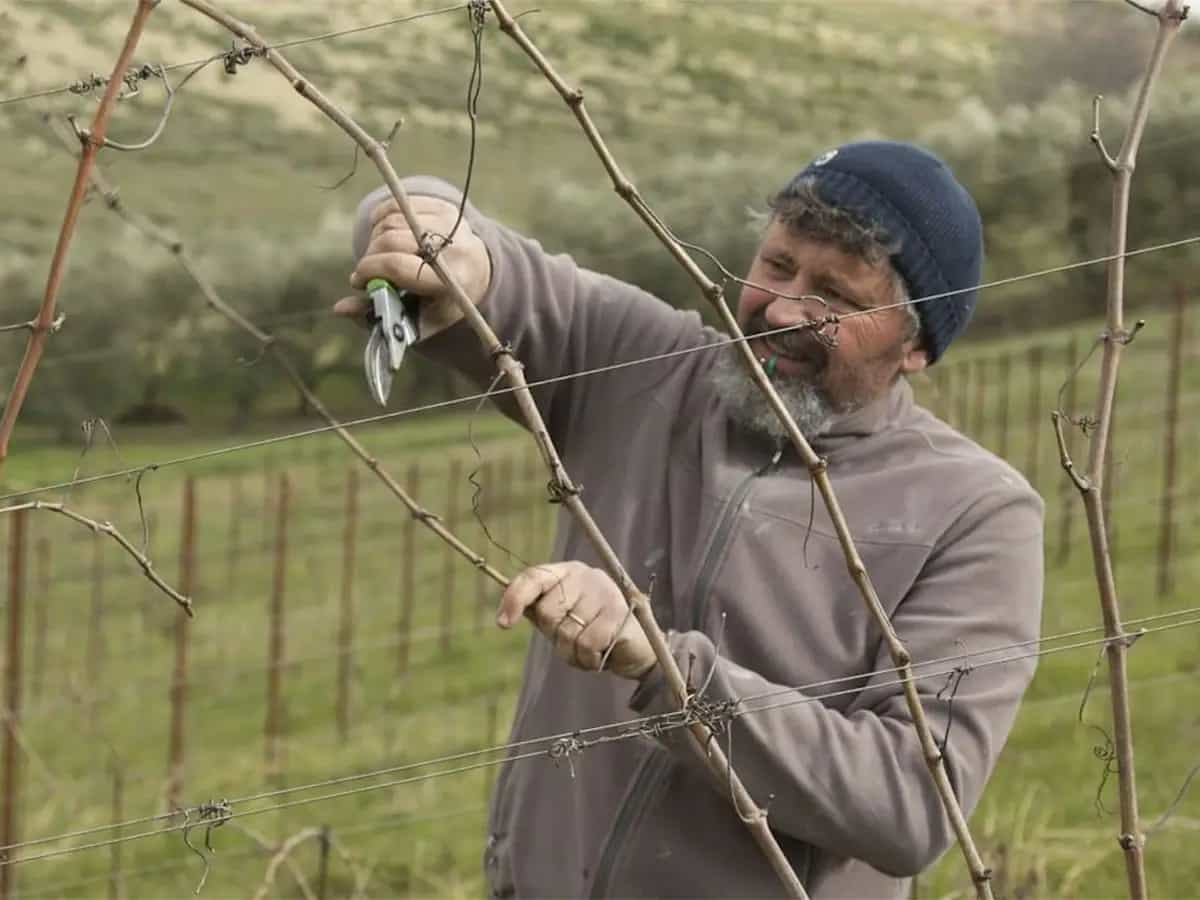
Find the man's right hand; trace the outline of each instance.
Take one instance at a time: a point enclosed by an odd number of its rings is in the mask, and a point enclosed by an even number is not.
[[[371,278],[385,278],[400,290],[406,290],[422,299],[420,335],[424,338],[449,326],[461,316],[446,287],[420,255],[417,241],[394,199],[388,197],[371,210],[371,230],[368,246],[350,277],[351,286],[362,291]],[[486,247],[464,219],[459,225],[452,242],[441,250],[438,259],[458,282],[473,304],[479,304],[491,282],[491,261]],[[437,241],[449,234],[458,216],[458,207],[442,198],[415,195],[409,198],[411,206],[422,227]],[[365,325],[368,300],[360,295],[341,299],[333,306],[336,314],[349,317]]]

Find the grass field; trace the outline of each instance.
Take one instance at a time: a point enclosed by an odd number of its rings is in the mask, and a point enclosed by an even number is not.
[[[279,783],[294,784],[328,778],[334,763],[342,774],[487,746],[502,739],[524,638],[484,627],[491,597],[469,566],[455,565],[450,616],[443,612],[446,554],[424,531],[416,536],[412,572],[400,564],[407,515],[364,476],[355,575],[358,613],[349,742],[339,741],[335,720],[336,626],[342,551],[342,508],[347,458],[322,437],[266,453],[246,453],[187,470],[198,481],[197,618],[192,625],[186,804],[256,791],[265,784],[263,735],[268,599],[271,593],[278,476],[286,471],[292,486],[287,578],[284,772]],[[42,691],[29,699],[23,729],[31,755],[24,765],[23,830],[30,836],[110,818],[112,761],[125,773],[125,811],[131,818],[162,809],[166,771],[169,685],[173,651],[174,606],[107,545],[44,515],[32,524],[51,549],[49,588],[42,589],[35,570],[31,595],[48,620]],[[359,860],[374,860],[374,893],[438,894],[470,889],[488,771],[360,796],[318,816]],[[462,440],[463,419],[441,420],[362,437],[384,461],[397,460],[402,479],[412,458],[424,467],[419,496],[434,509],[446,509],[448,455],[462,463],[457,519],[468,541],[481,538],[469,514],[470,486],[464,481],[476,458]],[[197,884],[201,867],[177,835],[129,844],[123,849],[129,896],[181,896]],[[488,516],[497,534],[529,556],[544,556],[548,518],[526,500],[531,487],[523,455],[508,483],[504,509]],[[22,872],[23,894],[90,896],[103,891],[110,860],[101,850]],[[143,485],[152,526],[152,555],[165,577],[177,582],[181,472],[167,469],[161,482]],[[215,839],[222,851],[205,890],[215,897],[253,891],[264,863],[243,834],[226,828]],[[140,532],[128,482],[73,490],[71,504],[109,515],[133,536]],[[512,428],[486,416],[474,430],[491,479],[498,458],[514,452]],[[298,817],[264,816],[244,824],[271,835],[308,819],[302,807]],[[414,617],[402,633],[400,599],[407,584],[415,585]],[[129,456],[196,449],[175,443],[125,448]],[[332,865],[333,896],[349,882],[345,865]],[[103,625],[98,641],[93,626],[98,593]],[[409,642],[407,667],[398,672],[401,640]],[[31,611],[28,676],[34,666]],[[461,448],[446,451],[449,430]],[[96,550],[104,572],[97,589]],[[495,508],[494,484],[483,501]]]
[[[362,472],[354,586],[357,610],[350,739],[341,741],[334,714],[347,455],[332,437],[318,436],[155,471],[143,483],[154,560],[167,578],[176,580],[182,478],[196,478],[199,511],[197,617],[192,626],[185,804],[229,798],[486,747],[504,739],[526,636],[500,633],[488,623],[496,591],[422,532],[409,569],[404,547],[408,516]],[[163,811],[175,611],[126,558],[77,527],[44,513],[35,519],[25,646],[27,679],[33,679],[37,614],[48,622],[39,692],[26,682],[21,833],[37,837],[112,821],[113,766],[124,774],[123,816],[132,818]],[[1093,753],[1099,732],[1077,722],[1077,709],[1097,652],[1092,648],[1046,656],[973,825],[1003,896],[1120,896],[1124,881],[1115,839],[1115,777],[1101,794],[1109,814],[1096,811],[1103,764]],[[331,897],[351,893],[355,874],[370,873],[367,896],[476,896],[484,799],[493,769],[485,768],[247,818],[244,823],[272,843],[324,825],[354,864],[333,853],[328,870]],[[969,345],[916,385],[927,402],[996,446],[1002,414],[995,362],[1008,352],[1021,355],[1010,367],[1007,457],[1029,470],[1048,502],[1045,634],[1094,627],[1099,621],[1079,500],[1063,490],[1046,424],[1030,457],[1029,404],[1048,410],[1064,372],[1064,332],[1044,335],[1041,390],[1032,397],[1027,347],[1017,341]],[[1155,320],[1127,357],[1114,456],[1117,569],[1127,618],[1189,607],[1200,567],[1196,544],[1197,470],[1186,454],[1176,499],[1175,591],[1160,598],[1154,590],[1163,437],[1163,321]],[[1169,807],[1193,764],[1199,728],[1194,631],[1183,629],[1143,636],[1130,655],[1141,795],[1148,823]],[[418,497],[433,510],[446,510],[468,541],[489,549],[471,508],[470,472],[481,464],[467,441],[467,416],[450,414],[361,429],[362,440],[403,479],[412,463],[420,464]],[[481,515],[499,542],[531,560],[545,557],[551,526],[527,443],[513,426],[485,412],[470,426],[483,461]],[[269,776],[264,759],[268,597],[272,594],[277,478],[286,471],[293,489],[288,535],[284,760],[280,777]],[[204,866],[177,834],[122,844],[120,865],[127,897],[179,896],[195,887]],[[1155,896],[1188,896],[1200,870],[1190,850],[1198,821],[1194,795],[1187,794],[1166,827],[1151,834],[1146,855]],[[25,864],[17,870],[24,896],[93,896],[106,891],[113,863],[106,849]],[[249,896],[261,881],[270,855],[232,825],[214,833],[215,856],[206,896]],[[72,504],[139,536],[139,518],[130,482],[119,479],[72,490]],[[68,477],[77,462],[74,450],[50,448],[13,457],[10,479],[25,485]],[[173,459],[206,449],[194,440],[125,433],[121,460],[130,465]],[[959,856],[954,851],[920,881],[920,896],[969,896]],[[1184,368],[1181,446],[1194,439],[1200,378]],[[415,600],[407,670],[398,670],[402,600],[410,590]],[[1107,692],[1101,677],[1091,695],[1085,721],[1107,727]],[[296,851],[295,861],[310,881],[317,879],[319,846],[314,839]],[[119,467],[99,448],[84,460],[86,473]],[[1063,516],[1076,518],[1065,562],[1061,545]],[[279,896],[298,896],[289,872],[278,872]],[[49,571],[39,572],[38,537],[49,547]],[[515,567],[493,546],[487,554],[507,571]],[[1076,388],[1086,398],[1095,384],[1085,372]],[[1074,330],[1080,341],[1095,336],[1095,326]],[[96,587],[97,548],[104,574]]]

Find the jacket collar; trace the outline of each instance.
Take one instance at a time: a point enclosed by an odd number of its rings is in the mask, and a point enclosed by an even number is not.
[[[833,452],[851,443],[856,439],[871,435],[894,426],[909,413],[913,405],[913,394],[911,386],[906,378],[900,377],[887,391],[864,406],[834,419],[829,428],[813,440],[814,449],[821,453]]]

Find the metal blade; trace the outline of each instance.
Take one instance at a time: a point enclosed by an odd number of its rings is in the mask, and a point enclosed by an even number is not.
[[[386,405],[394,373],[399,370],[408,346],[418,340],[418,326],[416,305],[406,292],[399,291],[386,279],[376,278],[368,282],[367,292],[372,304],[367,317],[372,326],[364,363],[372,396],[382,405]]]
[[[373,311],[381,329],[387,364],[393,373],[400,367],[406,345],[407,332],[402,323],[405,317],[405,311],[397,291],[388,283],[378,280],[371,283],[378,285],[370,293],[373,305]]]
[[[389,364],[387,343],[381,327],[378,323],[371,331],[364,354],[364,365],[368,386],[372,396],[380,405],[386,407],[392,384],[392,370]]]

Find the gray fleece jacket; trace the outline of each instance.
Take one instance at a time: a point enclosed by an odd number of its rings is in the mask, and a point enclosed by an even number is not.
[[[708,380],[718,348],[536,388],[533,395],[593,515],[640,586],[653,585],[653,607],[682,669],[715,700],[745,698],[741,709],[768,707],[735,719],[728,736],[733,764],[760,806],[768,804],[771,825],[812,897],[905,897],[908,881],[953,844],[953,834],[931,781],[886,647],[849,575],[829,517],[795,454],[734,428]],[[970,657],[968,674],[949,674],[958,661],[921,666],[925,662],[1032,640],[1038,636],[1042,593],[1042,502],[1019,473],[915,404],[903,379],[877,402],[843,418],[815,441],[884,607],[924,678],[919,687],[958,797],[968,811],[976,805],[1034,671],[1033,659],[981,665],[1014,654],[1011,650]],[[731,806],[675,732],[660,740],[638,738],[590,748],[570,766],[539,760],[508,763],[497,777],[484,856],[493,897],[770,897],[782,890]],[[493,281],[479,308],[502,339],[511,342],[531,381],[717,342],[721,334],[634,287],[580,267],[468,208],[467,219],[492,254]],[[636,684],[567,667],[536,635],[530,644],[512,737],[514,742],[671,709],[670,691],[658,676]],[[457,322],[424,339],[422,351],[487,385],[495,371],[464,322]],[[562,516],[553,557],[600,563],[574,523]],[[410,179],[409,191],[458,199],[457,190],[434,179]],[[354,249],[361,255],[367,240],[366,212],[382,196],[377,191],[361,205]]]

